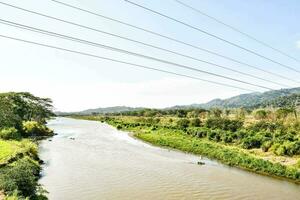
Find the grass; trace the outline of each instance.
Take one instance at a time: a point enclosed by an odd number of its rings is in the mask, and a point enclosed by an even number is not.
[[[16,160],[17,157],[22,157],[25,155],[27,155],[35,157],[37,156],[37,145],[29,140],[24,139],[24,140],[19,141],[11,140],[0,140],[0,166],[3,166],[15,160]]]

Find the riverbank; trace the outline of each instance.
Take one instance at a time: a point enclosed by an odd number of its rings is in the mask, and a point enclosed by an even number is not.
[[[6,199],[16,199],[41,200],[48,199],[44,196],[45,190],[38,184],[38,180],[40,177],[41,165],[42,161],[39,159],[38,152],[38,140],[41,139],[53,136],[53,131],[48,128],[46,121],[55,115],[52,111],[52,103],[51,99],[37,97],[27,92],[11,92],[7,93],[0,93],[0,175],[0,189],[6,197]]]
[[[252,151],[242,149],[236,146],[219,143],[203,138],[193,137],[182,130],[178,129],[159,126],[147,126],[140,123],[131,123],[135,120],[127,121],[121,118],[116,119],[106,117],[98,118],[89,116],[91,117],[75,117],[77,118],[93,120],[105,122],[121,130],[132,132],[135,137],[158,146],[171,148],[198,155],[202,155],[220,162],[227,165],[232,166],[253,172],[261,174],[285,179],[296,183],[300,183],[300,172],[299,168],[293,166],[289,166],[267,160],[260,157]]]
[[[35,199],[46,199],[43,194],[39,192],[40,186],[37,182],[39,178],[41,169],[41,162],[38,156],[38,144],[28,139],[24,139],[19,141],[15,140],[11,140],[7,141],[4,140],[0,140],[0,186],[3,191],[1,194],[4,199],[4,191],[5,193],[7,199],[21,199],[21,196],[29,196]]]

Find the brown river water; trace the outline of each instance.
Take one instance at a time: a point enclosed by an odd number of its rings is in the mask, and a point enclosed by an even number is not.
[[[126,132],[119,131],[109,125],[98,122],[62,118],[58,118],[49,122],[49,126],[58,134],[50,140],[43,141],[40,146],[40,156],[45,162],[40,182],[49,192],[48,196],[50,200],[163,200],[192,200],[196,199],[237,200],[271,199],[286,200],[300,200],[300,186],[286,181],[260,175],[234,168],[225,166],[216,162],[202,158],[206,165],[196,165],[201,157],[152,146],[129,136]]]

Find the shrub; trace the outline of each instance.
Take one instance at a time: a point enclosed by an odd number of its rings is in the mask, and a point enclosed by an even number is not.
[[[177,124],[176,124],[178,128],[182,129],[186,129],[189,125],[190,121],[188,119],[184,118],[183,119],[179,119],[177,122]]]
[[[115,127],[119,130],[123,128],[122,125],[119,124]]]
[[[224,131],[222,135],[221,136],[221,140],[226,143],[231,143],[233,141],[233,137],[231,132],[228,131]]]
[[[187,131],[188,134],[199,138],[203,138],[207,136],[210,131],[208,128],[204,127],[199,127],[201,128],[189,128]]]
[[[207,136],[209,140],[216,141],[214,142],[219,142],[221,139],[221,130],[210,130],[212,131],[208,132]]]
[[[195,127],[200,127],[201,123],[200,119],[198,118],[194,118],[190,120],[190,126]]]
[[[275,132],[273,131],[278,130],[282,132],[285,129],[282,123],[277,122],[275,123],[263,121],[258,121],[260,122],[255,123],[248,127],[248,130],[251,130],[256,132],[261,131],[266,131]]]
[[[286,154],[286,149],[284,145],[280,145],[275,149],[274,153],[277,155],[282,156]]]
[[[12,128],[5,128],[1,130],[0,131],[0,138],[3,139],[7,140],[10,139],[20,139],[21,136],[17,130],[18,129]]]
[[[300,154],[300,142],[298,141],[299,142],[295,142],[285,141],[282,146],[284,147],[285,151],[284,150],[284,155],[286,155],[291,156]]]
[[[259,148],[261,147],[262,143],[262,138],[258,136],[249,136],[245,138],[244,138],[242,142],[242,147],[246,149]]]
[[[40,168],[34,161],[27,157],[17,161],[11,165],[1,169],[0,178],[0,188],[5,191],[5,193],[9,194],[13,194],[14,192],[18,191],[22,196],[27,197],[34,195],[38,186],[37,179],[38,173],[39,175]]]
[[[272,146],[272,142],[271,141],[267,141],[263,143],[262,146],[262,150],[263,152],[267,152],[270,148]]]
[[[210,118],[206,120],[205,125],[207,127],[213,129],[220,129],[228,131],[230,131],[234,132],[241,128],[243,126],[243,122],[239,120],[233,120],[222,118]]]
[[[234,139],[240,140],[247,136],[248,135],[250,134],[246,131],[248,130],[243,129],[241,130],[236,131],[233,135]]]
[[[25,137],[32,136],[50,136],[54,133],[51,130],[44,125],[37,123],[39,122],[33,121],[27,121],[23,122],[23,132]]]

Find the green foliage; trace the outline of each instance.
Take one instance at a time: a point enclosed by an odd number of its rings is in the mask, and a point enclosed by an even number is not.
[[[279,108],[275,113],[277,118],[280,119],[285,119],[290,113],[294,113],[294,110],[290,108]]]
[[[272,141],[265,141],[262,145],[262,150],[263,152],[267,152],[271,147],[272,145]]]
[[[193,127],[200,127],[201,125],[201,120],[198,118],[192,118],[190,121],[190,126]]]
[[[39,123],[35,121],[26,121],[24,122],[23,123],[23,132],[25,137],[32,136],[50,136],[54,133],[51,130],[44,125]]]
[[[10,139],[14,139],[16,140],[21,138],[21,136],[17,129],[12,127],[13,128],[4,128],[0,130],[0,139],[8,140]]]
[[[261,147],[262,143],[262,138],[258,136],[251,136],[244,138],[242,142],[242,147],[246,149],[259,148]]]
[[[179,119],[176,124],[178,128],[183,129],[185,129],[189,126],[190,122],[188,119],[184,118],[183,119]]]
[[[265,110],[261,109],[257,110],[254,112],[254,117],[259,120],[263,120],[267,118],[268,114],[269,113]]]
[[[196,128],[192,127],[187,129],[187,133],[192,136],[199,137],[197,138],[202,138],[207,137],[208,133],[209,131],[210,133],[210,129],[203,127]]]
[[[264,121],[260,121],[258,122],[253,124],[248,127],[248,129],[254,131],[254,132],[263,131],[261,130],[265,131],[269,131],[274,132],[276,130],[284,131],[285,128],[283,124],[278,122],[270,122]]]
[[[5,95],[1,95],[0,93],[0,129],[3,128],[14,127],[18,128],[21,127],[22,119],[22,118],[15,113],[14,108],[14,103]]]
[[[9,163],[14,160],[16,160],[20,157],[27,156],[29,156],[35,159],[37,158],[37,145],[29,140],[25,139],[24,139],[20,141],[10,140],[0,140],[0,166],[2,166]]]
[[[5,193],[9,194],[13,194],[17,190],[21,195],[25,197],[29,197],[35,194],[36,193],[36,189],[38,185],[36,176],[37,177],[38,176],[40,169],[39,165],[34,161],[27,157],[26,157],[8,166],[0,169],[0,188],[5,191]]]
[[[123,128],[122,125],[118,124],[116,128],[119,130]]]
[[[210,118],[206,120],[205,125],[207,127],[213,129],[220,129],[228,131],[230,131],[234,132],[241,128],[243,126],[243,122],[239,120],[232,120],[225,118]]]
[[[52,111],[52,104],[51,106],[52,101],[47,98],[42,98],[36,97],[28,93],[23,92],[19,93],[15,93],[11,92],[12,93],[0,93],[0,129],[13,127],[20,131],[21,131],[22,127],[22,121],[35,121],[41,124],[45,124],[46,120],[55,114]]]

